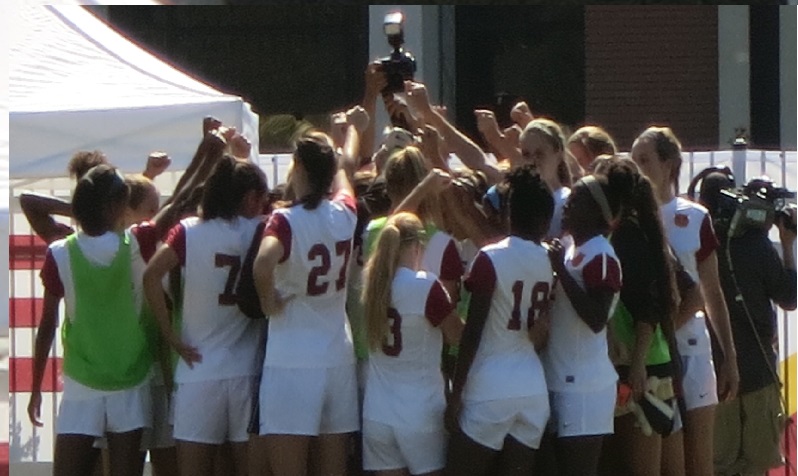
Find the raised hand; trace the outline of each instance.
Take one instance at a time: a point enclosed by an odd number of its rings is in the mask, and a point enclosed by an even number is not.
[[[349,125],[353,125],[359,133],[363,133],[365,131],[369,124],[370,119],[368,114],[364,108],[360,106],[354,106],[345,112],[345,117]]]
[[[519,101],[511,110],[510,115],[511,119],[523,129],[530,122],[534,119],[534,117],[528,105],[525,101]]]
[[[165,152],[156,151],[149,154],[143,175],[151,179],[153,179],[165,171],[171,163],[171,160]]]

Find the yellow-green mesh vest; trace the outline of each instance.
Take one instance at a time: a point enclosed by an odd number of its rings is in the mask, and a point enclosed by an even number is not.
[[[96,266],[88,261],[77,244],[77,236],[74,234],[67,238],[67,246],[75,292],[74,314],[73,319],[66,319],[62,327],[62,339],[64,347],[64,373],[81,384],[100,390],[120,390],[135,387],[147,377],[152,363],[152,351],[148,345],[146,319],[142,320],[136,309],[134,300],[129,237],[121,235],[119,249],[110,266]]]
[[[633,318],[620,299],[614,313],[611,318],[610,323],[613,330],[614,336],[628,351],[629,355],[631,355],[635,340],[634,325]],[[663,364],[667,363],[671,361],[668,345],[663,333],[660,325],[657,325],[654,332],[646,357],[645,363],[647,366]]]

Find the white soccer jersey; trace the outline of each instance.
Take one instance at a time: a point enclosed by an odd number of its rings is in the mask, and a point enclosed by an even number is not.
[[[182,268],[184,285],[182,316],[180,333],[183,343],[196,347],[202,356],[202,362],[195,362],[192,369],[181,359],[178,363],[175,373],[175,381],[179,383],[216,380],[255,375],[258,369],[257,350],[260,341],[262,322],[248,318],[239,310],[234,292],[242,262],[260,219],[247,219],[240,217],[231,220],[215,219],[204,221],[196,217],[183,220],[170,231],[165,241],[176,253]]]
[[[597,334],[580,318],[562,287],[558,284],[551,313],[551,325],[548,344],[542,356],[549,390],[556,392],[588,392],[603,389],[617,381],[617,373],[609,358],[606,327]],[[620,263],[611,245],[604,236],[598,235],[578,247],[571,245],[565,254],[565,268],[583,289],[605,289],[616,293],[608,312],[607,319],[612,315],[620,294],[622,280]]]
[[[560,238],[562,235],[562,221],[564,205],[571,192],[571,189],[567,187],[562,187],[552,193],[554,201],[554,209],[552,218],[549,229],[546,235],[547,238]]]
[[[441,284],[434,276],[422,271],[416,272],[404,267],[398,269],[392,283],[392,305],[388,314],[390,329],[382,348],[371,352],[369,356],[363,411],[363,418],[397,427],[419,431],[441,427],[445,407],[444,384],[441,368],[442,334],[438,326],[453,311],[453,305]]]
[[[677,197],[660,207],[664,228],[670,245],[684,268],[695,282],[699,283],[698,264],[712,254],[719,246],[706,208],[692,201]],[[697,313],[694,318],[675,331],[679,352],[683,355],[695,355],[711,353],[711,345],[708,331],[703,313]]]
[[[491,307],[482,333],[480,342],[464,388],[463,399],[469,401],[484,401],[547,394],[543,368],[528,334],[528,329],[548,303],[553,282],[553,275],[547,252],[541,245],[511,235],[497,243],[483,247],[473,262],[465,283],[466,289],[474,295],[492,291]]]
[[[436,231],[426,242],[421,265],[421,269],[433,274],[443,281],[459,281],[462,277],[464,270],[460,256],[460,252],[456,242],[450,235],[442,231]]]
[[[348,263],[352,253],[352,242],[357,219],[355,199],[347,194],[341,193],[332,200],[323,200],[316,209],[308,210],[300,204],[274,211],[264,231],[264,236],[275,236],[282,244],[285,251],[275,271],[276,290],[284,297],[293,296],[281,314],[270,316],[268,344],[263,366],[309,368],[332,367],[354,363],[352,337],[345,310]]]

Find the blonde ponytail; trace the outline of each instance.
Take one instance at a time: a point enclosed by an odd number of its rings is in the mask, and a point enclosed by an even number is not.
[[[388,309],[391,305],[391,286],[398,267],[401,254],[404,249],[421,241],[423,233],[423,226],[418,217],[411,213],[403,212],[390,217],[378,237],[371,255],[366,264],[364,271],[365,282],[361,298],[364,305],[366,320],[366,327],[369,349],[373,352],[381,347],[389,330],[388,315]]]

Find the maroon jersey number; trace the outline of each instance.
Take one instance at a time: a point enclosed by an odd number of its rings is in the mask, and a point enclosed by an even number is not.
[[[547,308],[549,301],[550,286],[548,282],[537,282],[532,286],[530,307],[527,312],[527,329],[531,328],[534,324],[535,319]],[[512,289],[514,303],[507,329],[511,330],[521,330],[521,311],[520,307],[524,289],[524,282],[519,280],[514,282]]]
[[[236,295],[234,291],[237,276],[238,277],[241,265],[241,258],[237,256],[228,255],[220,253],[215,253],[215,267],[220,268],[225,267],[229,267],[228,277],[224,289],[223,293],[218,295],[218,304],[227,306],[237,304]]]
[[[402,351],[401,316],[395,308],[389,307],[387,311],[387,317],[389,321],[389,328],[390,336],[386,336],[382,346],[383,353],[389,356],[394,357],[398,356]]]
[[[322,243],[317,243],[311,247],[308,253],[308,260],[314,262],[320,259],[322,263],[313,267],[308,275],[307,286],[307,295],[312,296],[318,296],[326,293],[329,287],[329,281],[324,281],[320,282],[320,279],[326,277],[330,271],[331,265],[331,258],[330,251],[327,246]],[[343,256],[344,258],[337,280],[335,282],[336,291],[342,290],[346,284],[346,273],[349,259],[351,252],[351,240],[343,240],[335,243],[335,251],[337,256]]]

